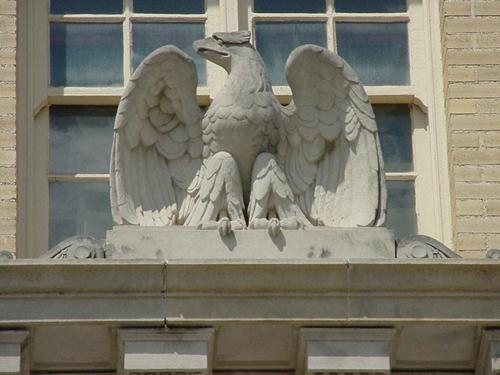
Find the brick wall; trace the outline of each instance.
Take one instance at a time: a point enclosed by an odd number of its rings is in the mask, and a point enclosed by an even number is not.
[[[465,1],[444,0],[445,87],[451,144],[450,148],[452,164],[452,195],[454,199],[454,217],[455,248],[463,257],[483,257],[486,250],[492,248],[500,248],[500,0],[482,1],[477,0]]]
[[[16,82],[16,0],[0,0],[0,250],[15,251],[16,215]]]

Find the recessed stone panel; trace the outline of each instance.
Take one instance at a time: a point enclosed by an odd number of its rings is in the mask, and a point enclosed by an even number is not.
[[[293,369],[295,365],[296,351],[296,335],[293,327],[289,325],[255,324],[244,324],[242,325],[227,325],[222,327],[218,330],[215,359],[215,369]]]
[[[402,327],[398,334],[393,366],[397,368],[447,369],[474,369],[475,361],[479,341],[477,332],[477,328],[471,326],[455,325],[417,324],[419,325],[409,325]]]

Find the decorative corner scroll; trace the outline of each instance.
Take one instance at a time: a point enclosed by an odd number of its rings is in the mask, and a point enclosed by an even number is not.
[[[39,258],[48,259],[86,259],[105,258],[104,247],[102,241],[97,240],[89,236],[73,236],[62,241],[55,246]]]
[[[397,254],[396,258],[428,259],[462,258],[458,254],[454,252],[442,243],[428,236],[422,235],[412,235],[405,238],[398,243],[396,253]]]

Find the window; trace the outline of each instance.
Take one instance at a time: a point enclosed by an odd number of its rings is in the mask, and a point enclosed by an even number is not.
[[[55,0],[21,0],[20,5],[21,67],[26,73],[26,81],[21,85],[27,93],[21,104],[25,110],[20,112],[20,147],[26,156],[21,162],[20,201],[20,251],[25,256],[33,256],[71,235],[85,234],[103,238],[111,223],[108,193],[108,166],[114,116],[123,88],[133,71],[147,54],[163,44],[175,44],[195,58],[199,77],[198,98],[200,105],[208,105],[223,84],[225,74],[222,69],[199,58],[191,48],[191,42],[217,31],[252,30],[253,42],[265,60],[278,98],[284,105],[290,101],[291,95],[284,76],[284,64],[290,52],[299,44],[314,43],[338,52],[355,68],[366,86],[376,114],[385,155],[389,194],[389,226],[395,229],[399,237],[415,231],[443,238],[436,226],[443,214],[432,207],[437,200],[427,200],[426,190],[437,188],[429,156],[435,141],[429,131],[429,104],[430,57],[425,51],[425,37],[423,32],[425,0],[372,0],[368,2],[359,0],[189,0],[89,0],[83,1]]]

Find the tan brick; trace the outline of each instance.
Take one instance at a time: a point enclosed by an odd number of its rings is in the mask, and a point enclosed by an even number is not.
[[[488,34],[479,34],[474,36],[475,40],[475,47],[478,48],[495,48],[500,47],[500,34],[486,33]]]
[[[14,168],[0,167],[0,183],[11,184],[15,183],[16,181],[16,168]]]
[[[484,215],[484,204],[483,200],[479,199],[472,199],[470,200],[457,200],[455,206],[456,214],[459,215],[467,216]]]
[[[448,48],[473,48],[474,44],[473,35],[469,34],[452,34],[450,35],[446,35],[446,39],[445,43]]]
[[[500,216],[500,200],[486,200],[485,203],[486,214],[489,216]]]
[[[500,249],[500,234],[489,234],[487,237],[487,249]]]
[[[482,82],[480,83],[451,83],[449,86],[449,94],[450,98],[488,98],[486,97],[495,98],[500,98],[500,82]],[[500,52],[499,54],[499,62],[500,60]]]
[[[466,33],[489,32],[500,32],[500,22],[495,18],[480,18],[458,17],[448,17],[445,21],[445,28],[447,33]]]
[[[0,116],[0,131],[5,132],[11,132],[16,130],[16,118],[13,116]],[[6,99],[0,98],[0,113],[2,113],[1,106],[2,101],[5,100],[11,101],[13,99]],[[15,107],[15,101],[13,101],[14,105],[14,109]],[[2,112],[5,113],[7,112]]]
[[[450,99],[448,103],[448,109],[450,114],[476,114],[478,110],[477,111],[478,104],[475,99]]]
[[[500,181],[500,166],[487,166],[482,168],[483,172],[482,173],[482,177],[483,181],[489,182],[489,181],[493,182],[494,181]]]
[[[0,30],[4,30],[15,31],[16,29],[16,18],[15,16],[7,15],[0,15]]]
[[[487,240],[487,236],[488,235],[484,234],[462,233],[458,233],[456,243],[456,248],[462,250],[483,250],[486,248]]]
[[[496,130],[500,129],[500,115],[498,114],[470,115],[454,114],[450,116],[450,124],[453,130],[470,130],[474,131],[481,130]]]
[[[16,185],[0,185],[0,200],[3,200],[16,199]]]
[[[10,235],[2,235],[4,236],[0,236],[0,248],[1,250],[5,250],[16,253],[16,239],[14,236]]]
[[[493,64],[500,64],[500,52],[495,50],[487,50],[455,49],[451,49],[447,51],[447,60],[449,64],[454,65],[470,65]]]
[[[0,81],[5,82],[14,82],[16,79],[16,73],[15,69],[9,70],[0,69]]]
[[[16,221],[11,219],[0,219],[0,235],[14,235],[16,232]]]
[[[490,147],[493,146],[493,147],[500,146],[500,125],[499,128],[499,132],[485,132],[480,135],[482,145]]]
[[[16,13],[16,2],[15,0],[7,1],[3,0],[5,1],[0,1],[0,14],[5,15],[15,15]]]
[[[12,219],[16,218],[16,202],[14,201],[0,201],[0,218],[5,218]]]
[[[459,133],[455,132],[451,134],[451,143],[453,147],[479,147],[480,143],[479,142],[479,136],[477,133],[467,132],[463,132]]]
[[[16,164],[16,151],[14,150],[0,150],[0,166],[12,166]]]
[[[449,102],[449,112],[455,114],[473,114],[477,112],[477,108],[478,102],[474,99],[451,99]]]
[[[457,232],[484,233],[500,233],[500,217],[488,217],[484,218],[480,217],[457,217]]]
[[[477,100],[477,110],[479,113],[492,114],[500,114],[500,99],[483,99],[481,100]],[[500,74],[499,72],[499,76],[500,78]]]
[[[476,79],[480,81],[498,81],[498,80],[500,76],[500,66],[480,66],[475,68],[476,75]]]
[[[459,165],[495,164],[500,164],[500,150],[493,150],[489,149],[485,150],[469,149],[457,149],[453,151],[453,162]]]
[[[463,182],[457,182],[455,185],[455,194],[457,198],[470,198],[474,199],[496,198],[500,199],[500,183],[485,183]]]
[[[482,168],[477,166],[454,166],[454,177],[455,181],[468,182],[480,182],[482,179]],[[500,176],[500,170],[499,173]]]
[[[474,13],[478,16],[482,16],[482,15],[486,16],[493,15],[500,15],[500,2],[496,1],[480,2],[478,1],[474,3]]]
[[[14,98],[16,95],[16,87],[15,83],[11,83],[4,82],[0,83],[0,97]]]
[[[459,1],[455,2],[445,2],[444,7],[444,11],[445,15],[470,15],[471,13],[471,5],[470,1],[457,2]]]
[[[0,132],[0,148],[7,147],[11,147],[15,146],[16,142],[16,134],[14,133],[10,133]]]
[[[0,96],[0,113],[4,115],[8,113],[10,113],[15,114],[16,108],[16,102],[15,98],[1,98]],[[2,120],[0,120],[0,130],[1,128]],[[12,121],[12,118],[10,118],[10,121]],[[15,124],[15,120],[14,118],[14,122]]]
[[[464,67],[458,66],[450,66],[448,69],[448,80],[451,82],[461,82],[476,81],[476,68],[471,66]]]

